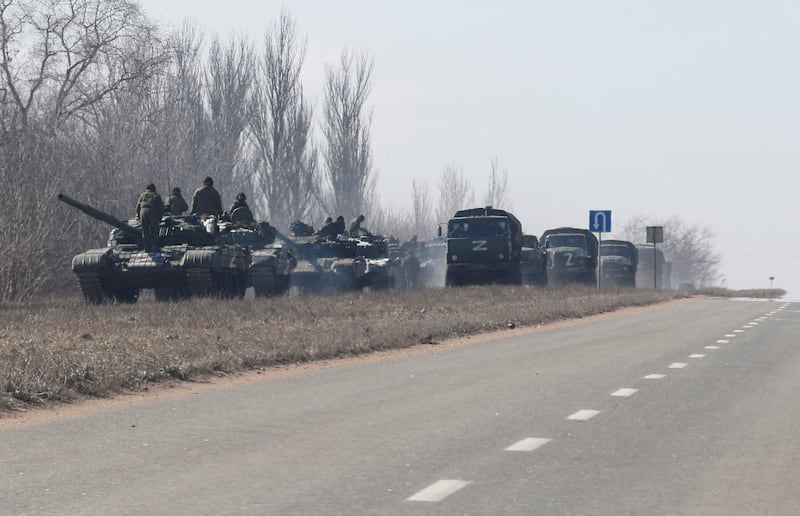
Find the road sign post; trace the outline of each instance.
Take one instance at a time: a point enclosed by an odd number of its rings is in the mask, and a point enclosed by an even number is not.
[[[653,258],[654,280],[654,290],[657,290],[658,286],[657,279],[657,244],[663,242],[663,226],[648,226],[646,229],[647,242],[653,244]]]
[[[590,210],[589,215],[589,227],[591,231],[598,233],[598,244],[596,260],[597,260],[596,281],[597,288],[599,291],[601,284],[602,268],[601,255],[602,233],[611,231],[611,210]]]

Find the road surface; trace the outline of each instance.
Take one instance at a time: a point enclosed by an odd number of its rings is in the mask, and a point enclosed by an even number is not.
[[[800,304],[704,299],[635,310],[495,340],[302,373],[296,375],[0,430],[0,514],[536,514],[639,515],[645,514],[792,515],[800,512]]]

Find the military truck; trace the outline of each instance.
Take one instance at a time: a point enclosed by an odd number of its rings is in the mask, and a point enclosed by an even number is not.
[[[601,284],[605,286],[617,286],[635,288],[639,254],[637,247],[632,242],[621,240],[603,240],[600,244],[600,258]]]
[[[94,218],[113,226],[106,247],[88,250],[75,256],[72,261],[72,268],[77,277],[85,300],[92,305],[106,302],[135,303],[142,289],[154,289],[158,300],[198,296],[243,297],[251,258],[249,250],[241,245],[217,244],[214,235],[193,216],[182,217],[164,216],[159,228],[158,248],[147,253],[143,250],[141,229],[138,220],[122,221],[93,207],[79,202],[60,193],[58,199]]]
[[[540,240],[546,253],[547,266],[547,285],[556,286],[572,283],[596,285],[597,277],[597,262],[598,240],[590,230],[568,227],[561,227],[547,230],[542,235]]]
[[[638,244],[637,247],[639,258],[636,275],[636,287],[644,289],[659,289],[669,288],[670,280],[669,280],[671,264],[665,261],[665,257],[661,249],[656,246],[654,258],[654,246],[650,244]]]
[[[483,208],[474,208],[457,211],[453,217],[448,221],[446,246],[446,269],[445,282],[446,286],[493,283],[522,284],[521,264],[522,234],[521,223],[514,215],[506,211],[488,206]]]
[[[534,235],[523,235],[522,239],[521,260],[521,268],[523,284],[530,285],[547,285],[547,280],[546,266],[547,260],[546,253],[539,245],[538,237]]]

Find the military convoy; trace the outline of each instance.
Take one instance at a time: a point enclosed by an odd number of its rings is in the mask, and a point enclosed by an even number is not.
[[[488,206],[457,211],[447,223],[446,233],[431,240],[417,242],[416,237],[401,245],[395,240],[361,230],[357,235],[320,236],[311,226],[295,221],[288,237],[265,222],[256,222],[249,209],[202,220],[193,215],[161,217],[157,248],[149,252],[143,250],[142,231],[138,220],[123,221],[60,193],[59,200],[113,227],[106,246],[77,254],[71,263],[84,298],[91,305],[107,302],[135,303],[143,289],[152,289],[157,300],[172,300],[201,296],[241,298],[250,287],[256,297],[282,295],[293,289],[303,294],[353,290],[452,286],[495,283],[557,286],[572,283],[596,285],[599,260],[602,286],[645,287],[654,285],[653,248],[642,248],[621,240],[605,240],[601,244],[590,230],[570,227],[548,229],[539,237],[523,233],[520,221],[510,212]],[[656,250],[655,288],[664,288],[670,270],[660,250]]]

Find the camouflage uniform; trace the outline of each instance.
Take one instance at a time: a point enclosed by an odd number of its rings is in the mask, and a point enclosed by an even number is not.
[[[210,215],[219,216],[223,211],[221,199],[219,192],[213,186],[213,180],[208,177],[204,180],[204,184],[194,192],[191,212],[199,216],[206,215]]]
[[[178,216],[182,214],[188,210],[188,206],[186,202],[182,196],[180,188],[173,188],[167,200],[167,208],[171,215]]]
[[[144,251],[149,252],[154,248],[158,248],[158,239],[159,227],[164,208],[163,202],[154,185],[150,184],[140,196],[137,203],[136,210],[141,226]]]
[[[350,237],[356,238],[359,236],[359,232],[361,224],[365,219],[363,214],[355,218],[350,221],[348,229],[348,233]]]

